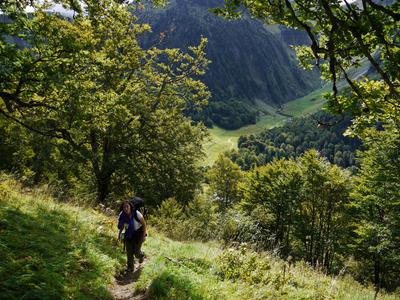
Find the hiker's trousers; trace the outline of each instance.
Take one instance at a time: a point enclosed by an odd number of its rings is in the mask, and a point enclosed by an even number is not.
[[[135,269],[134,268],[134,257],[135,255],[137,259],[142,258],[144,254],[141,251],[141,246],[143,242],[143,226],[137,230],[130,239],[125,240],[125,244],[127,255],[127,268],[131,270]]]

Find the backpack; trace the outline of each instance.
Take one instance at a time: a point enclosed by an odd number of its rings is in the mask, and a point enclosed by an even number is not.
[[[145,204],[144,199],[136,196],[134,197],[130,200],[129,201],[130,203],[134,205],[135,209],[141,211],[141,212],[145,210]]]
[[[136,196],[129,200],[132,210],[134,211],[133,217],[134,215],[135,220],[139,222],[138,218],[137,217],[136,211],[138,211],[145,217],[147,217],[147,211],[145,207],[145,202],[143,198]],[[123,210],[123,204],[121,204],[120,209],[119,211],[122,212]],[[133,210],[133,205],[136,208],[134,209]]]

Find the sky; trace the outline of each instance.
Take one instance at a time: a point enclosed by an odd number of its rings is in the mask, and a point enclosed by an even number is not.
[[[64,16],[69,17],[73,17],[74,12],[72,10],[66,9],[60,4],[55,4],[47,11],[52,12],[57,12]],[[28,6],[25,11],[29,13],[34,11],[34,9],[32,6]]]

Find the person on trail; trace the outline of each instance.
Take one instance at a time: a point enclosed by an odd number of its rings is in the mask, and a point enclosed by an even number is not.
[[[145,239],[147,235],[147,230],[145,221],[143,215],[135,208],[134,204],[129,201],[124,201],[122,205],[122,210],[119,215],[118,223],[118,227],[119,231],[118,238],[121,242],[122,236],[122,232],[125,228],[125,232],[123,238],[124,243],[124,247],[127,253],[127,272],[132,272],[134,268],[134,255],[139,259],[139,263],[142,263],[144,258],[144,254],[141,250],[141,246]]]

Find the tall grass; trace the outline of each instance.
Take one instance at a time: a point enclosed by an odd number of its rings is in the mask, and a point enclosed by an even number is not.
[[[135,287],[138,292],[146,292],[150,299],[273,299],[356,299],[363,300],[374,299],[375,293],[372,287],[365,287],[348,277],[331,277],[314,270],[303,263],[291,265],[267,253],[257,253],[248,248],[222,250],[219,244],[212,242],[207,243],[191,242],[180,242],[169,239],[155,232],[151,232],[145,248],[149,261],[143,269]],[[398,299],[398,296],[379,293],[378,299]]]

